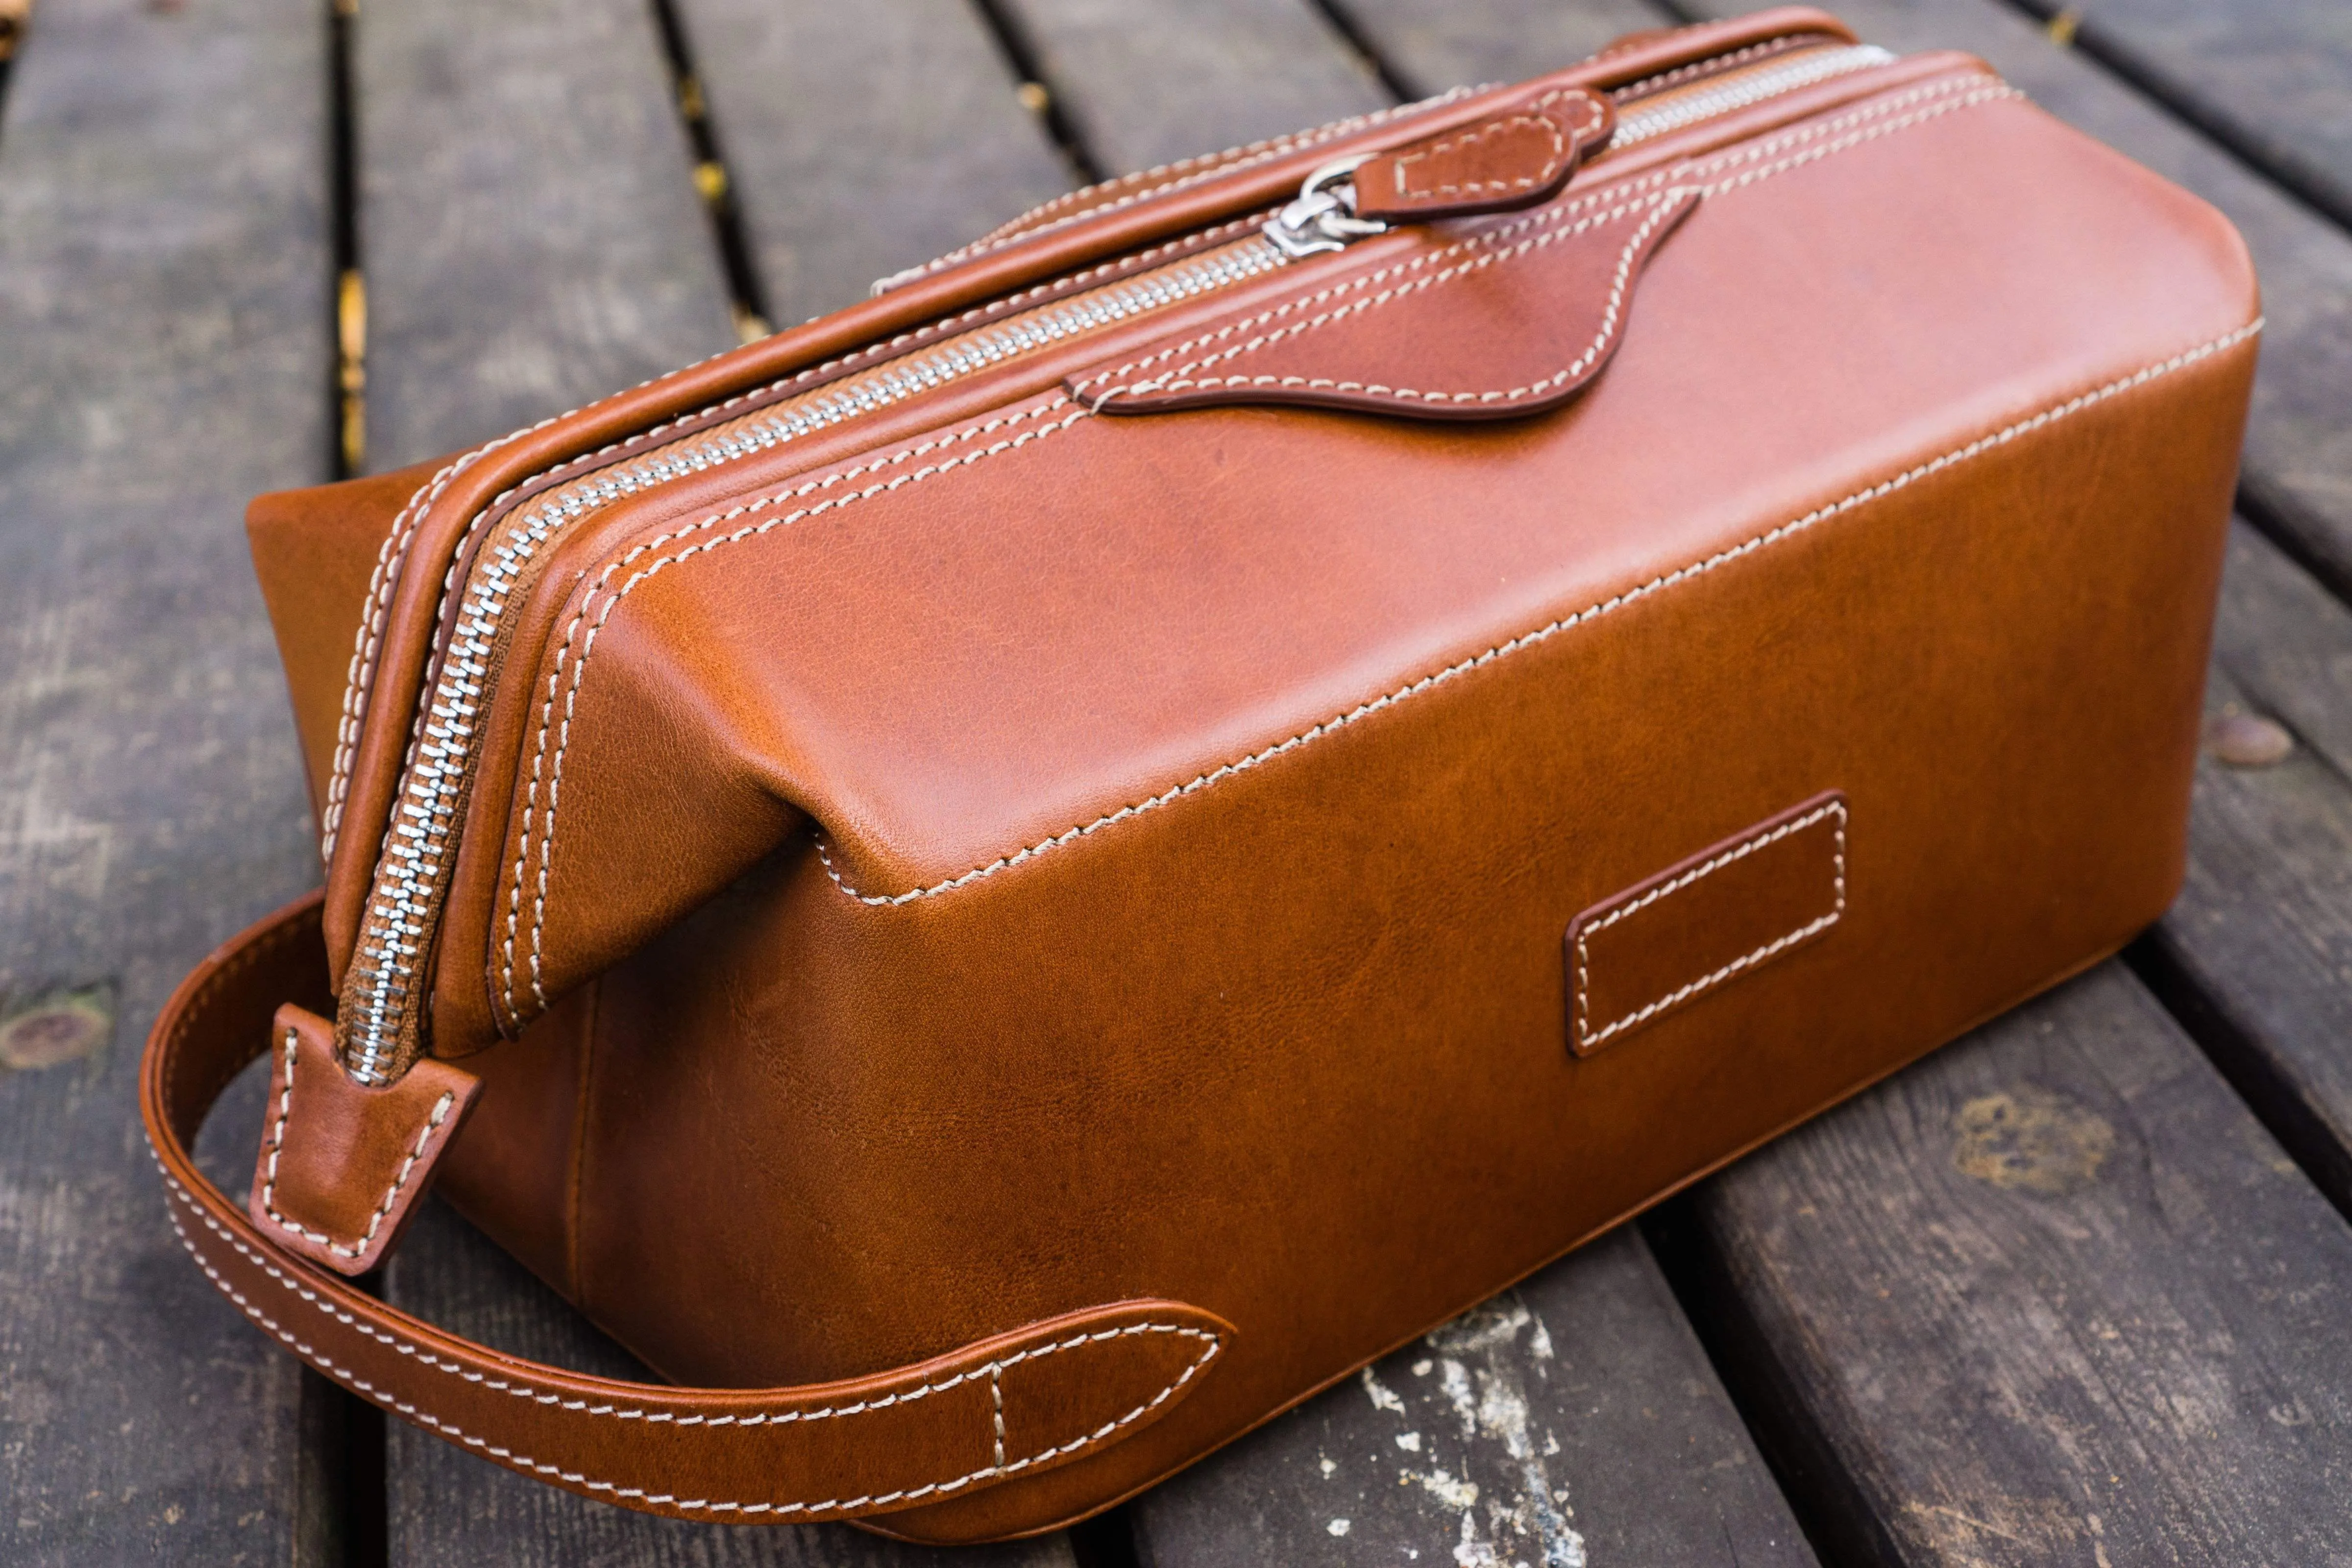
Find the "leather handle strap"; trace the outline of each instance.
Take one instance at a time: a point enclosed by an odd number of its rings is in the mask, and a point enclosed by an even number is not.
[[[408,1421],[515,1470],[591,1497],[667,1516],[746,1522],[803,1522],[919,1507],[1087,1457],[1158,1420],[1199,1384],[1234,1334],[1219,1317],[1181,1303],[1144,1300],[1097,1307],[1040,1321],[910,1366],[834,1384],[755,1390],[680,1388],[591,1377],[512,1357],[439,1330],[366,1294],[346,1279],[280,1247],[196,1167],[188,1148],[216,1097],[271,1040],[272,1016],[282,1002],[321,1010],[331,1005],[317,894],[265,919],[208,957],[173,993],[149,1037],[140,1075],[142,1117],[168,1191],[171,1219],[197,1264],[249,1319],[322,1373]]]

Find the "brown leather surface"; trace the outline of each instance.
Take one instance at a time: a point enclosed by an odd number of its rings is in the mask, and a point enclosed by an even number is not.
[[[1605,144],[1616,117],[1606,95],[1581,88],[1540,86],[1497,105],[1475,123],[1422,138],[1374,153],[1353,170],[1354,213],[1359,218],[1393,223],[1426,222],[1522,208],[1556,195],[1580,159]]]
[[[1433,103],[1402,121],[1381,121],[1250,157],[1220,178],[1151,180],[981,250],[865,304],[795,327],[446,460],[412,498],[411,539],[396,547],[434,568],[406,572],[389,604],[366,723],[354,750],[344,811],[353,824],[330,860],[324,920],[331,965],[340,988],[351,952],[439,625],[439,573],[490,505],[515,487],[609,460],[667,422],[723,402],[1017,289],[1284,198],[1323,162],[1393,141],[1396,123],[1434,131],[1474,121],[1512,88]],[[1843,24],[1813,7],[1788,5],[1725,23],[1702,24],[1545,79],[1549,87],[1630,82],[1724,49],[1801,32],[1852,39]]]
[[[1946,55],[1861,73],[1597,158],[1538,210],[1394,230],[767,453],[619,500],[588,516],[510,607],[432,973],[436,1050],[488,1052],[479,1109],[446,1157],[446,1191],[655,1367],[696,1384],[792,1386],[974,1364],[967,1347],[1108,1301],[1188,1301],[1235,1329],[1180,1406],[987,1489],[895,1496],[892,1532],[953,1542],[1043,1530],[1142,1488],[1663,1194],[2126,942],[2178,888],[2210,613],[2258,325],[2243,247],[2219,216]],[[1590,299],[1570,245],[1464,266],[1671,189],[1696,194],[1648,264],[1606,370],[1564,405],[1474,422],[1230,403],[1106,419],[1066,390],[1193,338],[1319,326],[1246,354],[1327,353],[1309,374],[1406,363],[1464,376],[1524,363],[1547,289]],[[1328,141],[984,250],[823,329],[843,332],[1174,220],[1270,199],[1265,171],[1332,155]],[[421,523],[412,562],[446,563],[495,494],[740,379],[744,362],[523,439],[457,474]],[[378,763],[398,753],[438,606],[404,577],[391,620],[417,668],[368,701]],[[1676,36],[1539,86],[1673,68]],[[1688,992],[1578,1051],[1575,931],[1588,936],[1591,1031]],[[1083,1420],[1091,1381],[1046,1391],[1009,1424]],[[282,1263],[203,1243],[248,1301]],[[1747,842],[1757,847],[1602,930],[1598,920]],[[372,1386],[407,1391],[419,1373],[362,1337]],[[933,1486],[965,1436],[908,1438]],[[212,1007],[259,1031],[228,981]]]
[[[507,834],[466,834],[439,937],[443,960],[434,984],[434,1048],[451,1055],[476,1048],[676,921],[791,831],[800,809],[790,780],[725,772],[732,738],[708,751],[691,726],[731,723],[731,708],[657,699],[624,722],[643,726],[647,742],[631,754],[687,764],[660,777],[629,780],[624,828],[593,837],[557,870],[538,831],[543,801],[579,781],[564,774],[574,702],[593,698],[534,679],[500,682],[480,729],[481,799],[511,801]],[[1007,452],[1035,453],[1046,440],[1065,446],[1076,409],[1005,398],[1072,374],[1090,378],[1195,330],[1323,300],[1329,288],[1373,278],[1433,276],[1428,260],[1479,256],[1478,237],[1525,220],[1506,218],[1474,226],[1469,237],[1418,226],[1363,242],[1341,256],[1280,271],[1188,310],[1035,357],[1024,377],[997,378],[888,411],[774,457],[680,479],[651,496],[621,500],[589,519],[562,546],[570,569],[545,574],[521,607],[514,646],[548,647],[568,676],[586,667],[581,649],[638,633],[607,623],[616,606],[666,575],[677,560],[706,559],[703,534],[772,538],[782,519],[820,516],[832,535],[845,507],[866,507],[863,490],[883,486],[906,493],[902,510],[927,512],[929,492],[906,491],[899,476],[917,469],[969,479],[983,463],[992,474]],[[1871,84],[1851,79],[1790,95],[1799,122],[1759,142],[1774,123],[1762,106],[1712,128],[1660,139],[1588,171],[1638,187],[1664,184],[1697,153],[1717,150],[1696,165],[1741,181],[1753,163],[1801,172],[1822,159],[1824,144],[1852,153],[1899,131],[1938,122],[1997,87],[1960,56],[1906,60],[1884,73],[1887,89],[1873,103]],[[1448,322],[1427,312],[1405,318],[1424,342],[1442,336]],[[1260,453],[1270,484],[1287,488],[1286,454]],[[821,647],[814,679],[856,667]],[[667,551],[636,548],[680,525],[695,531]],[[1821,137],[1801,118],[1833,109],[1837,136]],[[1067,647],[1098,675],[1117,673],[1081,641]],[[1045,818],[1024,846],[1086,820]],[[965,782],[942,781],[938,797],[952,801],[1002,763]],[[486,985],[478,991],[457,966],[481,953]],[[1029,590],[985,562],[1002,594],[1018,598]],[[541,877],[577,879],[562,899],[542,893]],[[579,922],[561,946],[547,940],[555,920]],[[1285,614],[1285,601],[1267,595],[1254,614]],[[1309,609],[1346,614],[1343,602],[1318,596]],[[1014,671],[1013,693],[1032,686],[1038,670]],[[887,719],[868,739],[885,749],[893,743]],[[861,529],[857,558],[898,569],[872,553]],[[673,809],[648,816],[637,804],[658,796]],[[782,661],[755,655],[746,672],[775,668]],[[1078,712],[1045,698],[1058,724]],[[946,870],[950,878],[986,863],[986,856]],[[1149,474],[1129,479],[1149,493],[1160,481]],[[1300,581],[1312,581],[1311,556],[1296,569]],[[1769,145],[1779,156],[1751,160],[1753,148]],[[1580,179],[1560,205],[1583,200]],[[971,738],[950,710],[938,718]],[[855,657],[893,658],[877,646]],[[853,643],[877,628],[849,628]],[[1055,574],[1050,560],[1027,568]],[[1806,438],[1791,421],[1788,439]]]
[[[1570,1046],[1584,1056],[1828,932],[1844,916],[1853,880],[1850,809],[1843,796],[1832,791],[1706,847],[1627,890],[1581,911],[1570,921],[1566,940]]]
[[[353,1278],[373,1270],[397,1242],[431,1181],[435,1165],[469,1114],[481,1086],[475,1074],[428,1058],[393,1084],[364,1086],[347,1075],[336,1051],[331,1023],[291,1003],[279,1009],[271,1027],[271,1078],[248,1212],[255,1224],[282,1247]]]
[[[1239,404],[1289,404],[1438,419],[1511,419],[1566,403],[1603,372],[1631,321],[1643,267],[1701,200],[1696,188],[1672,185],[1633,195],[1603,187],[1582,210],[1562,209],[1558,221],[1501,226],[1454,258],[1436,251],[1375,272],[1284,316],[1282,305],[1234,317],[1066,384],[1072,398],[1097,412],[1126,415]]]
[[[259,496],[247,508],[247,526],[257,574],[278,644],[307,767],[315,817],[324,814],[340,745],[355,738],[372,677],[366,664],[370,649],[359,636],[398,574],[389,548],[395,531],[388,523],[436,466],[429,463],[340,484]]]
[[[266,1233],[197,1170],[188,1148],[219,1089],[271,1041],[267,997],[324,992],[317,895],[270,916],[214,953],[174,991],[151,1035],[141,1074],[142,1112],[169,1193],[173,1223],[195,1260],[251,1321],[356,1393],[493,1461],[588,1496],[674,1516],[753,1522],[803,1522],[965,1495],[1045,1471],[1148,1428],[1213,1377],[1234,1331],[1213,1315],[1169,1301],[1132,1300],[1056,1316],[886,1373],[800,1388],[685,1389],[587,1377],[502,1354],[439,1331],[285,1250],[274,1226]],[[324,1041],[326,1031],[280,1014],[308,1050]]]

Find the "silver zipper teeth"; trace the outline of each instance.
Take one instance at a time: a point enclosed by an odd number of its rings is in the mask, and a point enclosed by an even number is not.
[[[1612,150],[1623,148],[1819,81],[1894,62],[1897,57],[1876,46],[1860,45],[1809,51],[1780,64],[1748,71],[1652,108],[1632,107],[1623,112],[1607,146]]]
[[[370,1085],[388,1081],[383,1068],[403,1026],[431,900],[445,870],[457,790],[467,763],[500,617],[517,580],[542,544],[577,519],[616,500],[785,443],[967,377],[1013,356],[1240,282],[1286,264],[1288,258],[1268,243],[1243,244],[984,329],[851,379],[850,384],[725,434],[618,467],[593,485],[568,488],[562,498],[532,513],[509,539],[490,548],[474,569],[415,760],[407,772],[370,900],[382,914],[383,939],[362,950],[362,1007],[351,1037],[352,1075]]]

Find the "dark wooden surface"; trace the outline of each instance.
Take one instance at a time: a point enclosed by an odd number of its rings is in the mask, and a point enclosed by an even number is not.
[[[719,256],[690,175],[693,162],[652,12],[642,0],[406,0],[366,8],[353,20],[359,236],[369,296],[368,468],[387,469],[481,442],[732,345],[737,340]]]
[[[247,495],[326,477],[328,456],[323,21],[307,3],[234,0],[173,12],[109,0],[58,0],[15,64],[0,126],[0,1558],[13,1563],[286,1563],[320,1500],[299,1464],[301,1378],[191,1267],[170,1230],[131,1107],[139,1040],[171,986],[216,942],[316,879],[291,727],[238,524]]]
[[[389,1433],[271,1350],[183,1261],[141,1152],[129,1089],[136,1042],[164,991],[207,945],[317,876],[281,695],[236,520],[250,492],[328,477],[334,458],[332,41],[324,8],[278,0],[44,0],[0,105],[0,1560],[44,1563],[1047,1564],[1801,1563],[2321,1563],[2352,1558],[2352,27],[2327,0],[2093,0],[2066,11],[2036,0],[1847,0],[1839,9],[1876,42],[1979,51],[2051,110],[2214,201],[2255,249],[2270,315],[2209,706],[2279,723],[2293,746],[2273,766],[2201,765],[2187,892],[2135,952],[2000,1021],[1076,1533],[978,1554],[921,1552],[840,1527],[742,1531],[655,1521],[541,1489],[397,1425]],[[784,322],[825,310],[1091,173],[1152,165],[1467,82],[1519,78],[1727,0],[531,0],[486,10],[421,0],[369,7],[349,25],[352,206],[369,310],[364,466],[377,469],[482,439],[727,345],[751,310]],[[432,1211],[383,1284],[402,1304],[513,1351],[617,1373],[628,1359],[452,1215]],[[256,1110],[250,1084],[205,1139],[224,1179],[239,1177]]]
[[[1984,1564],[2331,1563],[2352,1552],[2352,1374],[2344,1348],[2352,1308],[2352,1233],[2137,982],[2111,963],[1974,1035],[1707,1184],[1695,1205],[1743,1352],[1771,1373],[1783,1444],[1812,1471],[1828,1548],[1846,1561]]]
[[[785,325],[857,302],[876,279],[955,248],[1019,211],[1060,194],[1079,180],[1030,110],[1020,105],[1009,66],[982,17],[969,7],[933,0],[862,0],[853,5],[797,6],[787,21],[769,0],[676,0],[731,177],[765,302],[774,322]]]
[[[1133,1506],[1136,1544],[1146,1568],[1207,1568],[1277,1563],[1300,1568],[1366,1563],[1645,1563],[1794,1568],[1815,1561],[1638,1234],[1621,1229],[1440,1329],[1153,1491]]]

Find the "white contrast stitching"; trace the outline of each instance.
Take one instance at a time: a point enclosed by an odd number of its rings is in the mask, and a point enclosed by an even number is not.
[[[1389,277],[1407,274],[1475,249],[1485,253],[1179,366],[1168,377],[1103,388],[1094,398],[1096,407],[1118,394],[1152,393],[1192,385],[1243,384],[1299,384],[1425,401],[1507,403],[1547,392],[1575,373],[1572,367],[1531,385],[1503,391],[1429,392],[1357,383],[1291,377],[1190,377],[1190,373],[1260,349],[1564,239],[1629,214],[1646,204],[1674,200],[1684,187],[1677,185],[1630,200],[1563,228],[1559,223],[1578,207],[1660,184],[1669,177],[1722,172],[1746,157],[1737,153],[1661,173],[1628,186],[1609,188],[1543,216],[1328,288],[1072,384],[1076,392],[1274,321],[1298,309],[1363,289]],[[2004,86],[1992,84],[1727,179],[1694,187],[1702,198],[1728,193],[1958,110],[2022,95]],[[1611,299],[1610,327],[1643,234],[1628,247]],[[1917,97],[1948,95],[1953,89],[1945,86],[1939,94],[1926,89],[1866,113],[1847,117],[1849,124],[1881,116]],[[1543,230],[1504,249],[1499,243],[1531,227]],[[1594,346],[1606,348],[1608,332]]]
[[[321,1246],[339,1257],[360,1258],[368,1249],[455,1102],[454,1093],[445,1092],[436,1103],[413,1148],[402,1164],[357,1244],[340,1244],[326,1233],[306,1227],[279,1212],[274,1205],[275,1180],[287,1129],[290,1122],[294,1076],[299,1056],[299,1036],[290,1029],[285,1035],[285,1077],[268,1134],[268,1152],[262,1191],[262,1205],[268,1219],[283,1230]]]
[[[1422,151],[1399,153],[1394,162],[1394,174],[1399,195],[1408,198],[1530,189],[1551,182],[1559,175],[1561,162],[1573,156],[1573,150],[1598,131],[1609,110],[1601,97],[1579,88],[1563,88],[1546,94],[1525,111],[1463,127]],[[1533,125],[1549,135],[1552,149],[1540,175],[1522,175],[1512,180],[1440,184],[1432,188],[1408,185],[1405,168],[1460,148],[1474,145],[1507,128]],[[1583,124],[1563,131],[1558,121],[1539,111],[1570,96],[1585,99],[1587,112]]]
[[[1394,168],[1399,195],[1411,198],[1532,188],[1542,182],[1536,176],[1523,175],[1510,181],[1477,181],[1419,187],[1409,184],[1406,172],[1409,165],[1428,161],[1461,147],[1472,146],[1507,129],[1529,126],[1538,128],[1549,136],[1552,151],[1544,166],[1553,172],[1570,146],[1570,136],[1548,116],[1530,112],[1484,122],[1460,135],[1438,142],[1423,151],[1403,154],[1396,159]]]
[[[1684,874],[1619,908],[1577,932],[1578,973],[1574,1018],[1580,1046],[1590,1048],[1827,929],[1842,918],[1847,900],[1846,859],[1847,806],[1834,800],[1798,818],[1743,840]],[[1678,988],[1595,1031],[1589,1028],[1590,937],[1691,886],[1719,869],[1832,816],[1835,817],[1832,910]]]
[[[1142,801],[1123,805],[1117,810],[939,882],[891,895],[864,893],[845,880],[832,860],[820,836],[815,844],[827,874],[845,896],[873,907],[894,906],[947,892],[1021,864],[1050,849],[1076,841],[1119,822],[1160,807],[1354,722],[1468,670],[1548,638],[1569,626],[1602,615],[1732,560],[1908,484],[2118,393],[2244,341],[2261,330],[2259,319],[2241,329],[2069,401],[1939,457],[1901,475],[1719,552],[1521,636],[1325,721],[1278,743],[1228,763]],[[996,443],[982,450],[832,500],[813,508],[700,542],[639,571],[606,601],[595,625],[599,629],[623,597],[640,582],[672,563],[772,529],[828,507],[842,506],[1022,445],[1024,441],[1067,428],[1088,412],[1082,404],[1066,417],[1014,441]],[[1772,150],[1816,141],[1836,130],[1874,120],[1910,103],[1949,94],[1985,79],[1974,76],[1923,85],[1883,104],[1765,140],[1754,146],[1686,168],[1663,171],[1629,186],[1664,183],[1671,174],[1724,171],[1740,163],[1752,163]],[[564,721],[558,736],[548,809],[543,821],[534,903],[530,952],[535,996],[544,1007],[544,994],[538,989],[549,867],[551,863],[556,802],[562,760],[568,747],[571,716],[595,634],[593,629],[576,661],[564,706]],[[669,540],[706,530],[717,523],[838,481],[848,474],[837,475],[708,518],[689,527],[655,537],[607,567],[571,625],[551,675],[551,692],[573,634],[584,617],[589,602],[621,566]],[[1825,157],[1872,138],[1855,137],[1810,150],[1801,158],[1750,170],[1712,189],[1728,190],[1748,185],[1801,162]],[[1559,205],[1547,218],[1523,220],[1485,238],[1490,240],[1524,231],[1524,225],[1554,220],[1565,212],[1621,193],[1615,189]],[[967,439],[982,428],[978,426],[881,460],[868,468],[901,462],[929,447]],[[512,952],[515,910],[511,905],[505,963],[505,987],[510,1014],[517,1013],[513,989]],[[1999,88],[1969,93],[1966,101],[1945,106],[1955,109],[2016,96],[2012,89]],[[1874,128],[1873,137],[1934,117],[1924,114],[1904,117],[1900,123]],[[1052,411],[1064,401],[1058,397],[1013,416],[1024,419]],[[546,744],[548,709],[543,708],[539,746]],[[530,829],[527,822],[518,858],[528,855]],[[518,871],[514,899],[520,899],[520,875]],[[1132,363],[1113,374],[1139,367]]]
[[[1222,1351],[1221,1335],[1185,1324],[1142,1322],[1081,1334],[1023,1351],[911,1391],[843,1406],[720,1417],[688,1416],[643,1407],[600,1405],[473,1372],[330,1304],[242,1242],[214,1217],[157,1158],[166,1185],[197,1219],[271,1279],[324,1316],[432,1367],[473,1384],[575,1414],[677,1425],[751,1427],[855,1415],[905,1404],[987,1373],[993,1384],[1006,1368],[1063,1351],[1139,1333],[1168,1333],[1203,1342],[1207,1347],[1154,1397],[1074,1440],[1009,1463],[996,1462],[945,1482],[858,1498],[782,1503],[685,1500],[593,1479],[489,1443],[379,1388],[300,1339],[234,1287],[205,1258],[175,1213],[166,1209],[182,1244],[204,1272],[247,1316],[309,1363],[404,1416],[512,1466],[599,1493],[690,1511],[744,1513],[812,1513],[884,1506],[961,1489],[977,1479],[1007,1477],[1100,1441],[1164,1404]]]
[[[1058,392],[1043,402],[757,500],[645,541],[605,567],[569,623],[551,667],[533,750],[532,772],[519,839],[501,955],[501,981],[509,1016],[519,1019],[514,977],[514,949],[526,862],[532,835],[532,806],[566,660],[574,637],[588,626],[563,702],[548,786],[533,902],[529,965],[533,996],[542,1009],[546,1005],[541,975],[541,941],[555,816],[580,679],[602,627],[618,604],[638,584],[672,563],[734,541],[760,534],[1028,444],[1069,427],[1091,412],[1080,405],[1061,419],[979,448],[688,547],[638,570],[604,601],[592,626],[586,622],[590,609],[617,572],[663,544],[763,510],[1052,413],[1072,402]]]
[[[1001,1468],[1005,1463],[1005,1426],[1000,1364],[992,1362],[988,1366],[992,1409],[993,1442],[993,1463]]]
[[[1611,91],[1612,100],[1630,103],[1697,74],[1714,71],[1751,59],[1760,54],[1784,52],[1799,40],[1797,35],[1765,40],[1720,56],[1713,56],[1632,82]]]
[[[883,287],[893,288],[998,249],[1224,174],[1231,174],[1344,135],[1469,96],[1483,89],[1457,88],[1434,97],[1330,122],[1317,128],[1159,165],[1060,195],[1032,208],[966,246],[882,280]],[[1076,211],[1047,216],[1066,204],[1107,196],[1119,186],[1187,171],[1177,177],[1105,200]]]
[[[1197,792],[1478,668],[1738,559],[2117,395],[2231,347],[2260,332],[2264,322],[2259,318],[2240,329],[2032,416],[1873,486],[1511,639],[1328,719],[1286,740],[1226,763],[1178,785],[941,881],[893,895],[864,894],[845,880],[817,841],[825,871],[845,895],[871,907],[895,906],[952,890]]]
[[[1622,306],[1636,266],[1652,234],[1684,210],[1685,198],[1703,194],[1688,187],[1672,186],[1572,225],[1534,237],[1505,250],[1496,250],[1246,342],[1180,368],[1169,377],[1106,388],[1094,400],[1097,410],[1113,396],[1173,393],[1194,387],[1278,386],[1356,392],[1365,395],[1439,403],[1510,403],[1545,397],[1581,376],[1605,355],[1622,322]],[[1533,250],[1622,219],[1646,207],[1650,213],[1622,246],[1594,339],[1572,361],[1545,379],[1510,389],[1436,392],[1334,378],[1274,374],[1200,376],[1186,374],[1193,369],[1222,363]]]
[[[443,468],[415,491],[395,517],[380,550],[366,594],[367,613],[356,633],[337,731],[327,798],[321,809],[321,860],[331,862],[367,692],[384,623],[415,531],[451,479],[492,448],[514,438],[510,435],[467,453]]]
[[[1480,249],[1492,249],[1531,231],[1556,227],[1575,215],[1612,202],[1627,206],[1638,194],[1658,186],[1724,172],[1888,116],[1918,103],[1965,93],[1968,100],[1948,105],[1953,110],[2023,95],[1972,71],[1937,79],[1853,111],[1788,131],[1688,163],[1679,163],[1623,181],[1603,184],[1586,195],[1564,200],[1461,241],[1338,282],[1262,312],[1073,383],[1073,390],[1084,390],[1349,293],[1360,291],[1389,279],[1431,268]],[[1708,195],[1753,184],[1811,161],[1862,144],[1873,137],[1853,137],[1750,172],[1742,178],[1700,188]],[[1936,115],[1906,116],[1879,131],[1884,134],[1921,123]]]
[[[335,760],[331,768],[329,801],[321,810],[322,858],[331,859],[358,734],[356,727],[383,619],[396,588],[400,567],[394,563],[388,581],[383,575],[386,555],[380,550],[377,574],[372,576],[369,592],[373,597],[382,586],[383,605],[373,611],[359,635],[359,647],[367,650],[364,658],[356,656],[349,673]],[[741,350],[740,343],[502,436],[467,453],[436,473],[421,492],[425,506],[416,513],[411,534],[454,477],[487,453],[586,411],[694,371]],[[520,481],[489,503],[492,510],[523,485],[655,435],[681,422],[675,419],[583,457],[572,459]],[[387,549],[410,508],[415,508],[420,496],[413,495],[387,534]],[[768,389],[762,388],[685,417],[697,418]],[[480,521],[478,516],[467,528],[466,538]],[[397,559],[405,557],[405,542],[399,546]],[[343,731],[346,723],[352,727],[347,743]]]

